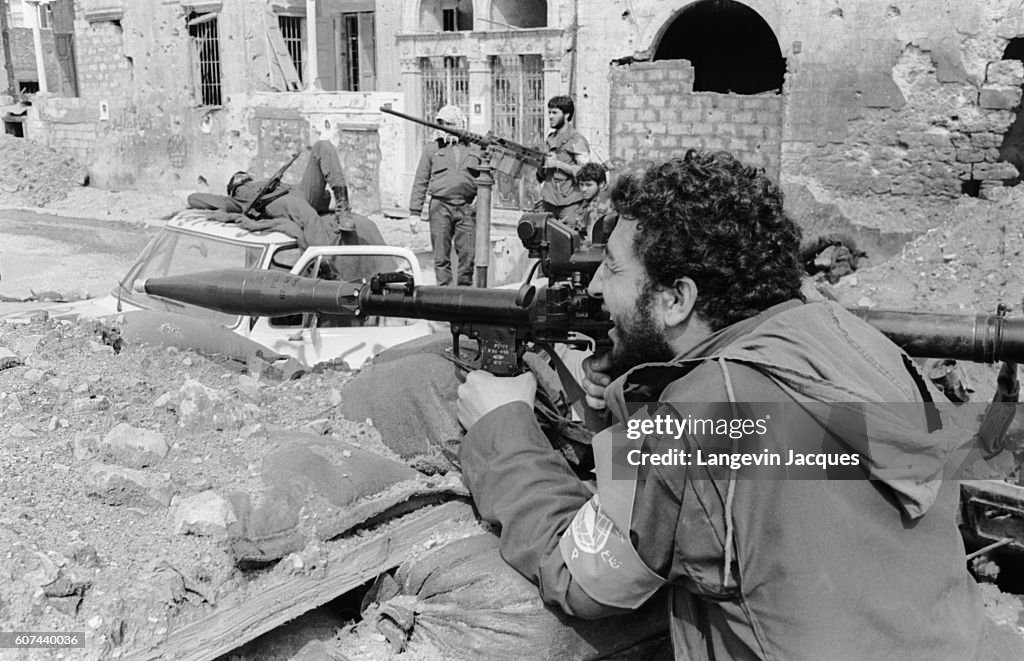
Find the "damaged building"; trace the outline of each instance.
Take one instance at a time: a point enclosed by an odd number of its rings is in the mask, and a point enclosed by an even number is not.
[[[960,194],[990,196],[1019,181],[1024,162],[1024,121],[1018,122],[1024,66],[1024,11],[1009,1],[860,0],[851,2],[679,0],[137,0],[54,0],[50,44],[54,44],[59,14],[71,15],[75,81],[33,96],[24,129],[31,137],[73,153],[89,165],[93,182],[100,186],[220,190],[230,172],[246,167],[267,174],[314,135],[329,138],[343,150],[357,208],[404,207],[424,130],[378,112],[382,104],[426,117],[448,102],[464,108],[473,128],[536,146],[544,139],[546,98],[567,92],[577,98],[577,126],[592,144],[594,156],[623,171],[697,147],[728,149],[780,179],[792,214],[813,230],[853,224],[885,231],[917,231],[938,224]],[[496,182],[495,207],[512,210],[530,207],[537,194],[531,177]],[[12,47],[20,28],[8,28]]]

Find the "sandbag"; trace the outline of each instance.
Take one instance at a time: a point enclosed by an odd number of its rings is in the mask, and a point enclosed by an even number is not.
[[[230,548],[237,564],[267,563],[303,549],[309,541],[330,539],[358,526],[400,515],[416,507],[469,494],[458,479],[425,476],[396,460],[376,454],[333,438],[302,432],[288,431],[271,435],[269,441],[277,446],[264,458],[262,473],[263,491],[254,499],[248,493],[236,492],[228,495],[238,521],[229,528]]]
[[[373,359],[373,364],[363,369],[342,388],[341,412],[347,419],[355,421],[371,420],[386,446],[418,469],[429,473],[446,472],[453,468],[463,432],[456,415],[457,388],[464,380],[464,372],[441,354],[452,344],[449,335],[433,335],[404,343],[384,351]]]
[[[634,659],[671,658],[668,630],[667,606],[661,593],[634,613],[597,620],[573,618],[543,603],[536,587],[507,564],[499,555],[499,537],[487,532],[449,543],[399,567],[392,589],[379,589],[377,600],[364,611],[364,618],[376,618],[378,629],[387,636],[396,650],[408,645],[426,645],[437,650],[443,658],[466,659],[554,661],[596,659]]]
[[[364,368],[343,387],[341,410],[344,417],[356,421],[371,420],[386,446],[420,471],[432,474],[457,469],[458,448],[464,433],[456,415],[457,389],[464,382],[466,371],[450,360],[452,340],[450,335],[436,334],[391,347],[374,358],[371,366]],[[593,465],[589,446],[592,434],[580,424],[567,421],[568,408],[556,372],[542,359],[527,361],[538,380],[539,388],[535,410],[542,429],[556,449],[560,451],[579,475],[589,478]],[[463,339],[462,357],[475,356],[476,342]]]

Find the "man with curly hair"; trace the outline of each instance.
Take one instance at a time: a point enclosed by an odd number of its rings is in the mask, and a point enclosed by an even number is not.
[[[611,355],[590,359],[584,384],[591,405],[608,405],[615,423],[593,437],[596,488],[581,481],[550,446],[532,414],[536,383],[531,374],[506,379],[472,371],[459,391],[458,416],[468,432],[461,446],[461,467],[481,516],[501,527],[501,552],[506,561],[539,587],[544,600],[571,615],[596,619],[638,608],[652,598],[667,597],[676,659],[810,660],[1023,658],[1021,645],[987,623],[977,587],[966,569],[964,549],[955,521],[959,485],[942,476],[956,442],[937,403],[939,396],[900,349],[872,327],[832,302],[801,298],[800,230],[785,214],[777,184],[728,154],[692,151],[616,184],[612,196],[620,217],[590,287],[613,320]],[[756,458],[780,455],[780,466]]]

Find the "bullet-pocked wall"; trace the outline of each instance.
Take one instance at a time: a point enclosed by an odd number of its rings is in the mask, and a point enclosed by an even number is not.
[[[368,213],[397,203],[402,193],[382,172],[381,161],[405,159],[404,146],[391,129],[381,126],[380,105],[399,101],[394,92],[329,92],[287,91],[280,64],[282,53],[271,46],[267,29],[279,25],[274,3],[263,0],[208,1],[122,0],[92,0],[77,5],[75,24],[80,86],[79,98],[38,97],[30,113],[30,131],[56,147],[72,152],[89,167],[92,182],[102,187],[158,188],[222,192],[232,172],[246,168],[258,176],[270,174],[291,154],[319,138],[328,139],[342,150],[354,208]],[[305,159],[301,157],[288,173],[291,179],[300,176]]]
[[[703,4],[721,11],[738,5],[757,14],[776,37],[785,72],[780,94],[774,97],[782,119],[778,136],[778,175],[786,193],[789,212],[808,226],[827,216],[835,224],[848,223],[885,230],[916,230],[935,226],[950,215],[955,198],[963,194],[986,194],[1019,180],[1017,170],[1010,160],[1010,128],[1019,112],[1023,66],[1019,55],[1005,54],[1012,39],[1024,37],[1024,12],[1007,0],[854,0],[823,3],[806,0],[746,0],[742,2],[709,2],[603,0],[579,4],[578,125],[599,151],[611,151],[617,160],[631,161],[629,150],[657,149],[660,156],[674,147],[661,148],[654,134],[665,121],[648,113],[645,120],[627,120],[620,114],[635,87],[644,77],[675,76],[674,84],[685,90],[685,67],[657,57],[670,29],[690,10]],[[709,126],[697,125],[679,137],[680,149],[704,138],[706,147],[723,143],[722,131],[715,131],[717,143],[698,134]],[[733,92],[697,92],[670,97],[684,108],[692,96],[707,94],[754,99],[771,94],[737,95]],[[759,135],[760,152],[772,153],[772,132]],[[702,62],[687,58],[698,90]],[[729,39],[730,21],[715,35],[706,26],[707,38]],[[723,109],[709,104],[700,110],[724,117]],[[640,73],[646,67],[661,68],[664,74]],[[717,60],[728,65],[730,53],[720,53]],[[623,144],[622,138],[642,144]]]

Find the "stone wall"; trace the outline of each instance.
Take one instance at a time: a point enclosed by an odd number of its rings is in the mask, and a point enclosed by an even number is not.
[[[692,117],[691,112],[719,119],[742,111],[727,106],[736,103],[764,103],[765,96],[721,103],[729,96],[692,94],[689,78],[674,72],[675,92],[667,88],[649,99],[658,104],[666,93],[676,106],[627,108],[630,88],[647,82],[627,71],[663,63],[650,61],[664,31],[690,2],[671,0],[597,0],[579,5],[579,66],[576,77],[578,126],[599,155],[607,149],[618,159],[629,160],[626,151],[663,156],[675,147],[665,117],[676,117],[679,148],[699,143],[703,130],[705,147],[727,146],[741,152],[753,150],[770,171],[774,162],[791,214],[808,224],[827,216],[850,224],[889,231],[918,230],[936,226],[948,217],[955,199],[962,194],[996,195],[1003,184],[1017,181],[1016,167],[1000,158],[1000,148],[1019,110],[1024,69],[1019,61],[1001,61],[1010,39],[1024,36],[1024,13],[1009,0],[901,0],[841,0],[827,4],[808,0],[742,0],[760,15],[775,35],[788,68],[781,95],[753,114],[780,112],[778,130],[759,120],[753,126],[724,128]],[[754,145],[736,141],[747,132]],[[1020,150],[1024,162],[1024,124]],[[664,142],[657,138],[665,124]]]
[[[189,8],[156,0],[140,0],[102,11],[79,8],[75,23],[81,97],[37,96],[29,115],[29,134],[75,155],[88,165],[92,183],[102,187],[222,192],[232,172],[245,169],[262,176],[273,172],[290,154],[323,137],[342,149],[353,207],[365,212],[398,205],[407,194],[393,177],[382,177],[381,161],[404,162],[406,155],[397,131],[390,123],[384,124],[378,107],[388,102],[400,107],[400,96],[393,93],[269,92],[268,55],[264,28],[266,20],[277,20],[266,3],[258,0],[225,1],[218,14],[222,94],[221,106],[201,106],[196,98],[186,15]],[[302,156],[290,169],[288,177],[300,177],[306,159]],[[272,132],[284,141],[269,139]]]
[[[765,169],[774,179],[779,177],[782,98],[777,94],[745,95],[693,92],[693,69],[685,59],[618,65],[611,70],[610,110],[611,136],[610,151],[614,163],[623,165],[635,161],[660,161],[682,154],[689,148],[723,149],[731,151],[744,162]]]

